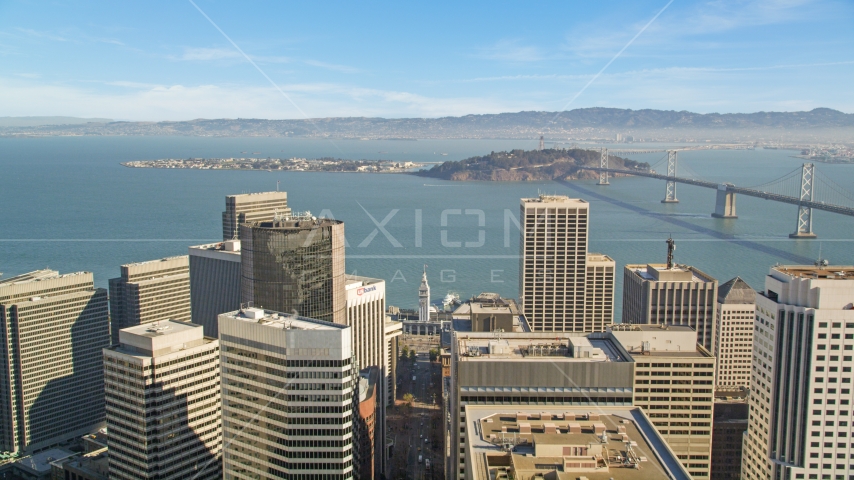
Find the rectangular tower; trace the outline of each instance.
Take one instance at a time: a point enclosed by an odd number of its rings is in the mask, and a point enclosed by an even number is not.
[[[736,390],[749,387],[752,363],[755,307],[756,292],[745,282],[739,276],[719,286],[718,293],[714,348],[715,355],[718,360],[718,376],[716,380],[716,390]]]
[[[188,256],[184,255],[122,265],[120,278],[109,279],[112,344],[118,343],[119,330],[129,327],[162,320],[166,318],[182,321],[191,321],[191,315],[189,261]]]
[[[713,344],[717,302],[717,280],[694,267],[682,265],[650,264],[628,264],[624,269],[622,324],[631,324],[688,325],[697,332],[698,342],[709,351],[713,351]]]
[[[371,451],[377,453],[377,471],[385,472],[386,418],[386,410],[387,400],[385,396],[387,389],[385,384],[388,379],[386,361],[384,357],[385,349],[385,280],[353,275],[346,275],[345,280],[347,315],[347,323],[352,335],[351,346],[360,371],[373,366],[377,368],[377,391],[382,392],[376,395],[376,432],[373,444],[376,448]]]
[[[749,422],[743,450],[742,477],[749,480],[781,479],[848,478],[854,474],[854,444],[852,440],[852,370],[854,349],[854,266],[774,266],[766,277],[764,291],[757,293],[752,373],[749,401]]]
[[[223,241],[239,239],[239,225],[242,223],[273,220],[274,215],[291,215],[291,210],[287,204],[287,192],[265,192],[231,195],[226,196],[226,210],[222,213]]]
[[[41,270],[0,281],[0,421],[0,451],[17,452],[31,452],[90,432],[104,423],[104,382],[101,350],[109,344],[109,319],[107,290],[94,288],[93,273],[81,272],[62,275],[53,270]]]
[[[239,309],[240,302],[241,253],[239,240],[229,240],[216,243],[189,247],[190,296],[191,302],[192,322],[203,326],[205,335],[216,338],[218,336],[217,319],[219,314]]]
[[[354,478],[353,424],[355,383],[359,377],[352,356],[349,326],[255,308],[246,309],[219,315],[222,377],[223,455],[224,479],[254,478],[332,478],[347,480]]]
[[[202,325],[168,320],[126,328],[119,332],[119,343],[103,351],[106,390],[109,461],[109,478],[120,480],[186,478],[201,480],[214,480],[222,477],[221,464],[222,433],[221,426],[219,341],[203,335]]]
[[[586,295],[585,304],[585,324],[584,331],[592,332],[597,331],[603,331],[614,322],[614,303],[615,273],[616,265],[614,260],[607,255],[595,253],[587,253],[587,272],[585,288]]]
[[[557,195],[553,196],[541,195],[537,198],[522,198],[520,208],[520,303],[533,332],[582,332],[586,330],[585,311],[587,264],[588,221],[589,204],[585,201]]]

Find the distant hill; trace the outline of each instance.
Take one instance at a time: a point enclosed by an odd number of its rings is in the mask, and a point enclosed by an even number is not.
[[[533,151],[515,150],[507,152],[492,152],[488,155],[473,157],[459,161],[449,161],[426,170],[418,171],[415,175],[458,181],[522,181],[565,180],[581,178],[595,178],[598,174],[585,170],[580,170],[578,166],[599,166],[601,152],[581,149],[546,149]],[[649,164],[609,155],[609,167],[614,168],[649,170]]]
[[[586,108],[562,112],[524,112],[433,118],[406,118],[394,119],[359,117],[326,118],[289,120],[241,119],[199,119],[187,121],[85,123],[107,119],[72,119],[68,117],[17,117],[15,126],[0,118],[0,135],[49,135],[58,134],[97,135],[171,135],[194,136],[270,136],[274,137],[297,136],[357,138],[535,138],[540,135],[562,136],[577,135],[580,131],[661,132],[665,130],[718,132],[735,131],[798,131],[826,129],[854,129],[854,115],[825,108],[802,112],[771,112],[720,114],[716,113],[702,114],[684,111],[638,110],[607,108]],[[26,118],[29,126],[22,126]]]
[[[112,122],[112,119],[100,118],[85,118],[58,116],[36,116],[10,117],[0,117],[0,127],[29,127],[51,125],[74,125],[90,123],[103,123]]]

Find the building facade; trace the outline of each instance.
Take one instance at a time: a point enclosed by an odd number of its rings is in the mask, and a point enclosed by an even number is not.
[[[741,476],[742,451],[744,436],[748,426],[748,417],[747,390],[743,388],[738,390],[716,391],[713,418],[711,480],[739,480]]]
[[[241,285],[241,302],[258,307],[346,325],[345,259],[344,254],[344,222],[312,217],[307,214],[299,217],[283,217],[275,221],[240,224],[242,266]]]
[[[819,263],[819,266],[774,266],[766,277],[764,290],[756,295],[756,308],[753,365],[749,399],[750,415],[743,451],[742,478],[749,480],[765,479],[846,479],[854,474],[854,444],[852,438],[852,360],[854,347],[854,266],[831,266]]]
[[[716,279],[694,267],[682,265],[672,265],[669,269],[666,264],[628,264],[624,269],[622,324],[631,324],[687,325],[697,332],[698,342],[708,350],[713,351],[714,332],[716,315],[718,283]]]
[[[0,452],[32,452],[93,431],[104,424],[104,383],[101,350],[110,344],[107,290],[94,288],[93,273],[81,272],[61,275],[54,270],[41,270],[0,281],[0,421]]]
[[[613,322],[614,261],[603,254],[588,254],[588,237],[589,205],[586,201],[558,195],[541,195],[536,198],[522,198],[520,208],[520,305],[533,332],[581,332],[602,331]]]
[[[287,193],[277,191],[232,195],[225,196],[225,210],[222,214],[223,241],[240,238],[239,225],[243,223],[262,221],[270,221],[277,215],[290,216],[291,210],[287,204]]]
[[[216,243],[189,247],[189,261],[191,314],[192,322],[203,326],[205,335],[216,338],[218,334],[217,319],[219,314],[240,309],[240,288],[241,266],[240,241],[235,239]]]
[[[587,253],[587,274],[585,286],[585,331],[603,331],[608,326],[614,323],[614,298],[616,262],[607,255],[595,253]]]
[[[357,413],[354,417],[354,430],[355,434],[354,449],[357,468],[356,477],[365,480],[372,480],[378,477],[381,471],[379,461],[381,457],[380,446],[377,436],[382,425],[378,422],[379,412],[382,407],[379,392],[380,369],[374,366],[363,369],[359,372],[358,385],[358,404]]]
[[[716,358],[698,342],[698,334],[689,327],[683,326],[648,325],[613,325],[611,334],[633,357],[635,368],[634,405],[642,407],[658,431],[693,478],[709,478],[711,471],[712,421],[714,398],[714,385]]]
[[[166,318],[182,321],[191,321],[189,257],[185,255],[123,265],[119,268],[122,276],[109,280],[111,335],[112,344],[118,343],[119,330],[129,327],[159,321]]]
[[[120,480],[193,478],[199,480],[214,480],[222,477],[221,462],[222,441],[220,391],[219,340],[204,336],[202,325],[168,320],[126,328],[119,332],[119,343],[103,351],[107,405],[106,414],[109,455],[109,478]]]
[[[716,380],[716,390],[737,390],[741,388],[749,388],[752,364],[753,341],[756,292],[745,282],[739,276],[719,286],[718,291],[714,348],[714,353],[718,361],[718,376]]]
[[[560,408],[565,412],[587,413],[601,407],[643,407],[657,431],[677,457],[683,468],[696,478],[708,477],[711,452],[711,423],[715,358],[696,341],[696,333],[688,327],[662,327],[650,325],[613,326],[606,332],[583,333],[505,333],[453,332],[450,355],[450,374],[443,388],[447,435],[446,442],[445,476],[450,479],[474,478],[465,442],[472,424],[466,416],[467,409],[473,406]]]
[[[377,425],[375,439],[372,443],[371,453],[376,452],[377,467],[375,471],[384,472],[387,463],[386,432],[386,408],[388,404],[386,394],[388,390],[387,381],[394,381],[393,372],[389,372],[387,361],[385,322],[385,280],[353,275],[345,275],[347,322],[352,335],[351,342],[354,357],[360,370],[372,367],[377,367],[377,391],[382,392],[377,395],[375,419],[373,421]]]
[[[351,349],[351,334],[348,326],[254,308],[219,315],[219,328],[221,347],[223,436],[223,478],[227,480],[247,478],[327,478],[337,480],[349,480],[355,477],[353,417],[357,404],[355,382],[359,379]]]

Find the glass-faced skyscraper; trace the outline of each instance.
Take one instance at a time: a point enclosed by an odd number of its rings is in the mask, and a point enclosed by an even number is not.
[[[270,221],[241,224],[240,231],[242,255],[241,302],[261,308],[323,320],[346,325],[346,309],[344,247],[344,225],[342,221],[313,217],[307,214],[283,217]]]

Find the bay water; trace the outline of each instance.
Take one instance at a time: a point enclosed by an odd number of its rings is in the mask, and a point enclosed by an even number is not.
[[[119,275],[119,265],[187,253],[187,246],[221,240],[221,216],[226,195],[280,189],[288,192],[289,204],[296,211],[308,211],[346,221],[346,272],[386,279],[389,304],[414,309],[422,270],[426,264],[434,302],[453,291],[464,298],[486,291],[518,297],[519,199],[544,193],[577,196],[590,202],[590,250],[610,255],[617,263],[616,319],[620,319],[622,268],[627,263],[664,263],[668,235],[677,240],[676,262],[696,266],[724,282],[737,275],[759,290],[770,267],[776,264],[812,264],[820,255],[834,264],[854,265],[854,218],[814,211],[815,240],[792,240],[787,237],[796,227],[796,206],[742,196],[737,199],[738,220],[713,219],[715,190],[677,184],[678,204],[662,204],[665,182],[646,178],[612,178],[610,186],[597,186],[595,181],[498,183],[488,182],[452,182],[399,174],[141,169],[120,166],[123,161],[197,157],[319,157],[426,162],[439,162],[515,148],[534,149],[538,140],[334,140],[252,137],[224,138],[190,137],[48,137],[47,138],[0,138],[0,271],[6,277],[41,268],[94,272],[97,286],[106,287],[108,279]],[[787,174],[803,163],[792,150],[746,150],[680,151],[680,167],[707,180],[745,186],[758,185]],[[854,165],[817,164],[817,170],[854,191]],[[638,161],[659,162],[664,153],[627,155]]]

